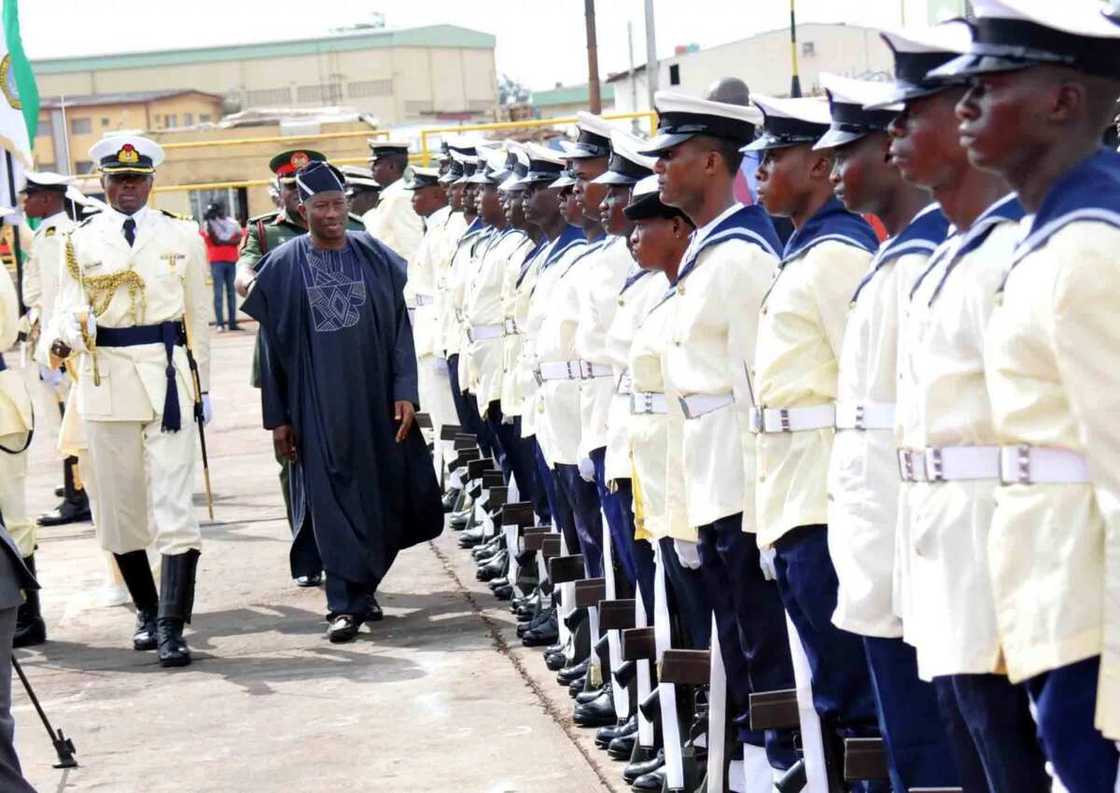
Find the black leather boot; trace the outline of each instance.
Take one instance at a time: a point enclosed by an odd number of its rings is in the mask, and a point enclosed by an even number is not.
[[[91,519],[91,515],[88,497],[85,490],[77,487],[75,471],[78,461],[76,457],[67,457],[64,463],[64,485],[61,503],[53,510],[40,516],[37,520],[39,526],[58,526],[78,522],[83,522]]]
[[[113,554],[137,611],[136,625],[132,639],[134,650],[139,651],[155,650],[157,646],[156,623],[159,600],[146,551],[141,550],[120,554]]]
[[[26,600],[19,608],[17,614],[17,621],[13,644],[15,648],[35,646],[44,643],[46,639],[45,624],[41,615],[39,589],[29,589],[25,591]],[[36,572],[34,555],[24,558],[25,564],[34,576]]]
[[[193,610],[196,570],[199,553],[196,549],[182,554],[162,556],[161,593],[158,621],[158,649],[160,664],[164,667],[181,667],[191,664],[190,650],[182,635],[184,624],[190,622]]]

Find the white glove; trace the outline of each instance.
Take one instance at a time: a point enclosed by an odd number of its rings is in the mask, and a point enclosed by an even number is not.
[[[52,389],[58,389],[63,382],[64,374],[62,370],[39,364],[39,375],[41,380]]]
[[[209,393],[204,393],[201,398],[202,402],[203,425],[209,425],[213,417],[213,409]]]
[[[504,425],[513,425],[515,422],[515,417],[511,415],[507,415],[503,414],[502,423]]]
[[[595,467],[593,461],[588,457],[583,457],[579,459],[578,466],[579,474],[584,481],[591,483],[595,481]]]
[[[75,312],[63,317],[60,335],[62,340],[73,352],[89,352],[83,336],[83,317]],[[86,334],[91,338],[96,338],[96,321],[92,312],[87,312],[84,317]]]
[[[760,566],[765,580],[770,581],[776,581],[777,575],[775,563],[776,553],[776,549],[772,547],[760,549]]]
[[[697,542],[677,539],[674,539],[674,546],[680,563],[686,568],[692,570],[698,570],[701,566],[701,562]]]

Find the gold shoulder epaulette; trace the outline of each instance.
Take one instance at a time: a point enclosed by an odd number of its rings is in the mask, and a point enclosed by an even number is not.
[[[54,236],[57,232],[57,227],[51,226],[44,229],[43,237],[47,237]]]
[[[249,223],[254,223],[258,221],[266,221],[274,219],[279,215],[279,210],[273,210],[273,211],[261,214],[261,215],[250,217],[248,220]]]
[[[176,213],[163,209],[158,210],[164,215],[173,219],[185,221],[195,222],[193,217]]]

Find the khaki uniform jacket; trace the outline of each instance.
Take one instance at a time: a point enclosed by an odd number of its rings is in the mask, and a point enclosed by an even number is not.
[[[579,288],[579,323],[576,330],[575,343],[576,356],[582,361],[609,366],[612,358],[607,348],[609,331],[619,304],[619,293],[628,276],[637,266],[630,252],[626,237],[611,236],[588,264],[581,276]],[[598,377],[581,381],[580,398],[581,426],[580,457],[587,458],[592,450],[606,447],[608,442],[608,415],[612,398],[616,389],[616,377]]]
[[[450,263],[454,242],[450,237],[452,212],[449,207],[444,207],[427,218],[427,230],[413,257],[408,262],[405,296],[406,304],[413,307],[412,325],[417,358],[434,357],[443,357],[442,344],[438,342],[440,322],[436,296],[440,283],[445,279]]]
[[[893,570],[899,491],[899,478],[892,416],[885,425],[863,429],[837,429],[828,473],[828,545],[839,581],[838,602],[832,621],[840,628],[863,635],[890,638],[902,637],[902,625],[893,603]],[[898,236],[884,243],[852,299],[840,357],[837,393],[838,405],[867,405],[879,411],[893,410],[897,396],[900,316],[907,305],[916,274],[927,269],[929,257],[946,236],[948,222],[934,204],[918,215]]]
[[[925,308],[910,326],[904,370],[912,386],[907,392],[914,405],[916,448],[996,445],[991,406],[984,381],[983,338],[995,303],[996,291],[1007,269],[1007,258],[1019,235],[1017,203],[1012,199],[995,205],[964,234],[956,235],[938,250],[912,299]],[[908,524],[902,548],[909,604],[907,639],[917,648],[919,672],[925,680],[939,675],[996,673],[1002,670],[987,561],[990,524],[997,482],[992,479],[912,484],[908,489]],[[1000,217],[1004,209],[1011,209],[1011,218]]]
[[[405,181],[403,177],[382,190],[378,205],[363,215],[362,220],[368,232],[376,239],[387,245],[407,261],[414,255],[424,235],[424,225],[423,220],[412,207],[412,192],[405,188]]]
[[[592,271],[595,260],[607,242],[600,241],[577,248],[563,257],[553,266],[561,269],[552,283],[551,295],[541,296],[549,303],[536,338],[535,365],[578,361],[576,333],[580,318],[580,293],[585,286],[584,280]],[[546,459],[553,466],[557,464],[577,465],[581,458],[581,379],[548,379],[540,385],[539,396],[542,410],[537,422],[537,436]]]
[[[629,277],[616,299],[617,306],[605,342],[605,348],[613,373],[610,379],[612,389],[607,420],[607,443],[604,470],[607,481],[630,478],[632,473],[629,437],[631,381],[630,368],[630,353],[638,327],[651,308],[664,297],[669,287],[668,281],[663,273],[640,270]]]
[[[504,314],[502,302],[502,288],[510,271],[518,269],[524,252],[532,243],[528,236],[516,229],[509,229],[503,232],[496,232],[487,242],[479,258],[479,264],[468,292],[465,305],[465,326],[468,330],[468,341],[465,354],[470,389],[475,395],[482,413],[492,401],[500,401],[504,367]],[[497,336],[484,339],[482,329],[496,325]],[[476,337],[476,327],[480,335]]]
[[[666,537],[695,541],[698,533],[688,520],[685,486],[686,472],[683,466],[684,444],[683,440],[684,422],[679,410],[664,413],[629,413],[626,434],[632,474],[636,538],[654,540]],[[628,366],[633,394],[664,394],[666,385],[663,369],[673,313],[672,301],[658,299],[639,321],[628,354]],[[668,286],[664,276],[660,276],[663,284]]]
[[[92,306],[99,327],[123,328],[189,319],[191,339],[203,392],[209,389],[209,313],[210,293],[205,284],[208,266],[203,243],[196,222],[146,207],[138,221],[134,245],[130,248],[122,233],[123,214],[107,210],[82,223],[70,233],[63,258],[57,317],[88,313]],[[101,348],[79,355],[77,395],[78,410],[84,420],[149,422],[162,414],[166,391],[167,356],[161,343],[117,348]],[[181,402],[190,402],[194,389],[184,346],[176,346],[172,354]],[[95,382],[93,361],[96,357],[99,376]]]
[[[812,246],[800,256],[785,260],[761,308],[754,383],[760,408],[814,407],[833,403],[837,395],[838,362],[851,297],[873,256],[866,250],[844,240],[826,240]],[[794,527],[827,523],[827,476],[834,431],[831,427],[797,432],[758,434],[757,439],[757,526],[759,546],[770,546]]]
[[[1002,444],[1060,448],[1081,454],[1087,463],[1089,484],[1013,484],[998,488],[989,549],[998,631],[1012,682],[1100,654],[1101,658],[1096,725],[1108,739],[1120,739],[1120,384],[1120,324],[1117,320],[1116,295],[1120,293],[1120,191],[1113,176],[1101,187],[1102,161],[1116,171],[1117,156],[1101,153],[1079,166],[1053,188],[1013,258],[1000,303],[993,313],[985,341],[985,360],[997,439]]]
[[[31,399],[20,369],[9,368],[0,372],[0,438],[27,433],[33,426]],[[19,312],[17,292],[13,280],[5,267],[0,266],[0,355],[14,345],[19,333]]]
[[[535,243],[519,250],[507,271],[503,282],[501,299],[504,331],[502,342],[503,350],[503,372],[501,392],[501,408],[504,416],[521,416],[523,412],[524,394],[526,385],[519,367],[530,300],[547,244]]]

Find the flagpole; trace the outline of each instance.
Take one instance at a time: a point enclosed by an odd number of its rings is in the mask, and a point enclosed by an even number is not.
[[[21,317],[27,310],[23,300],[23,267],[20,236],[20,224],[17,222],[12,225],[12,250],[15,262],[16,272],[16,285],[18,313]],[[9,217],[18,217],[20,214],[18,210],[18,197],[15,190],[14,167],[11,151],[5,149],[5,158],[10,206],[16,211]]]

